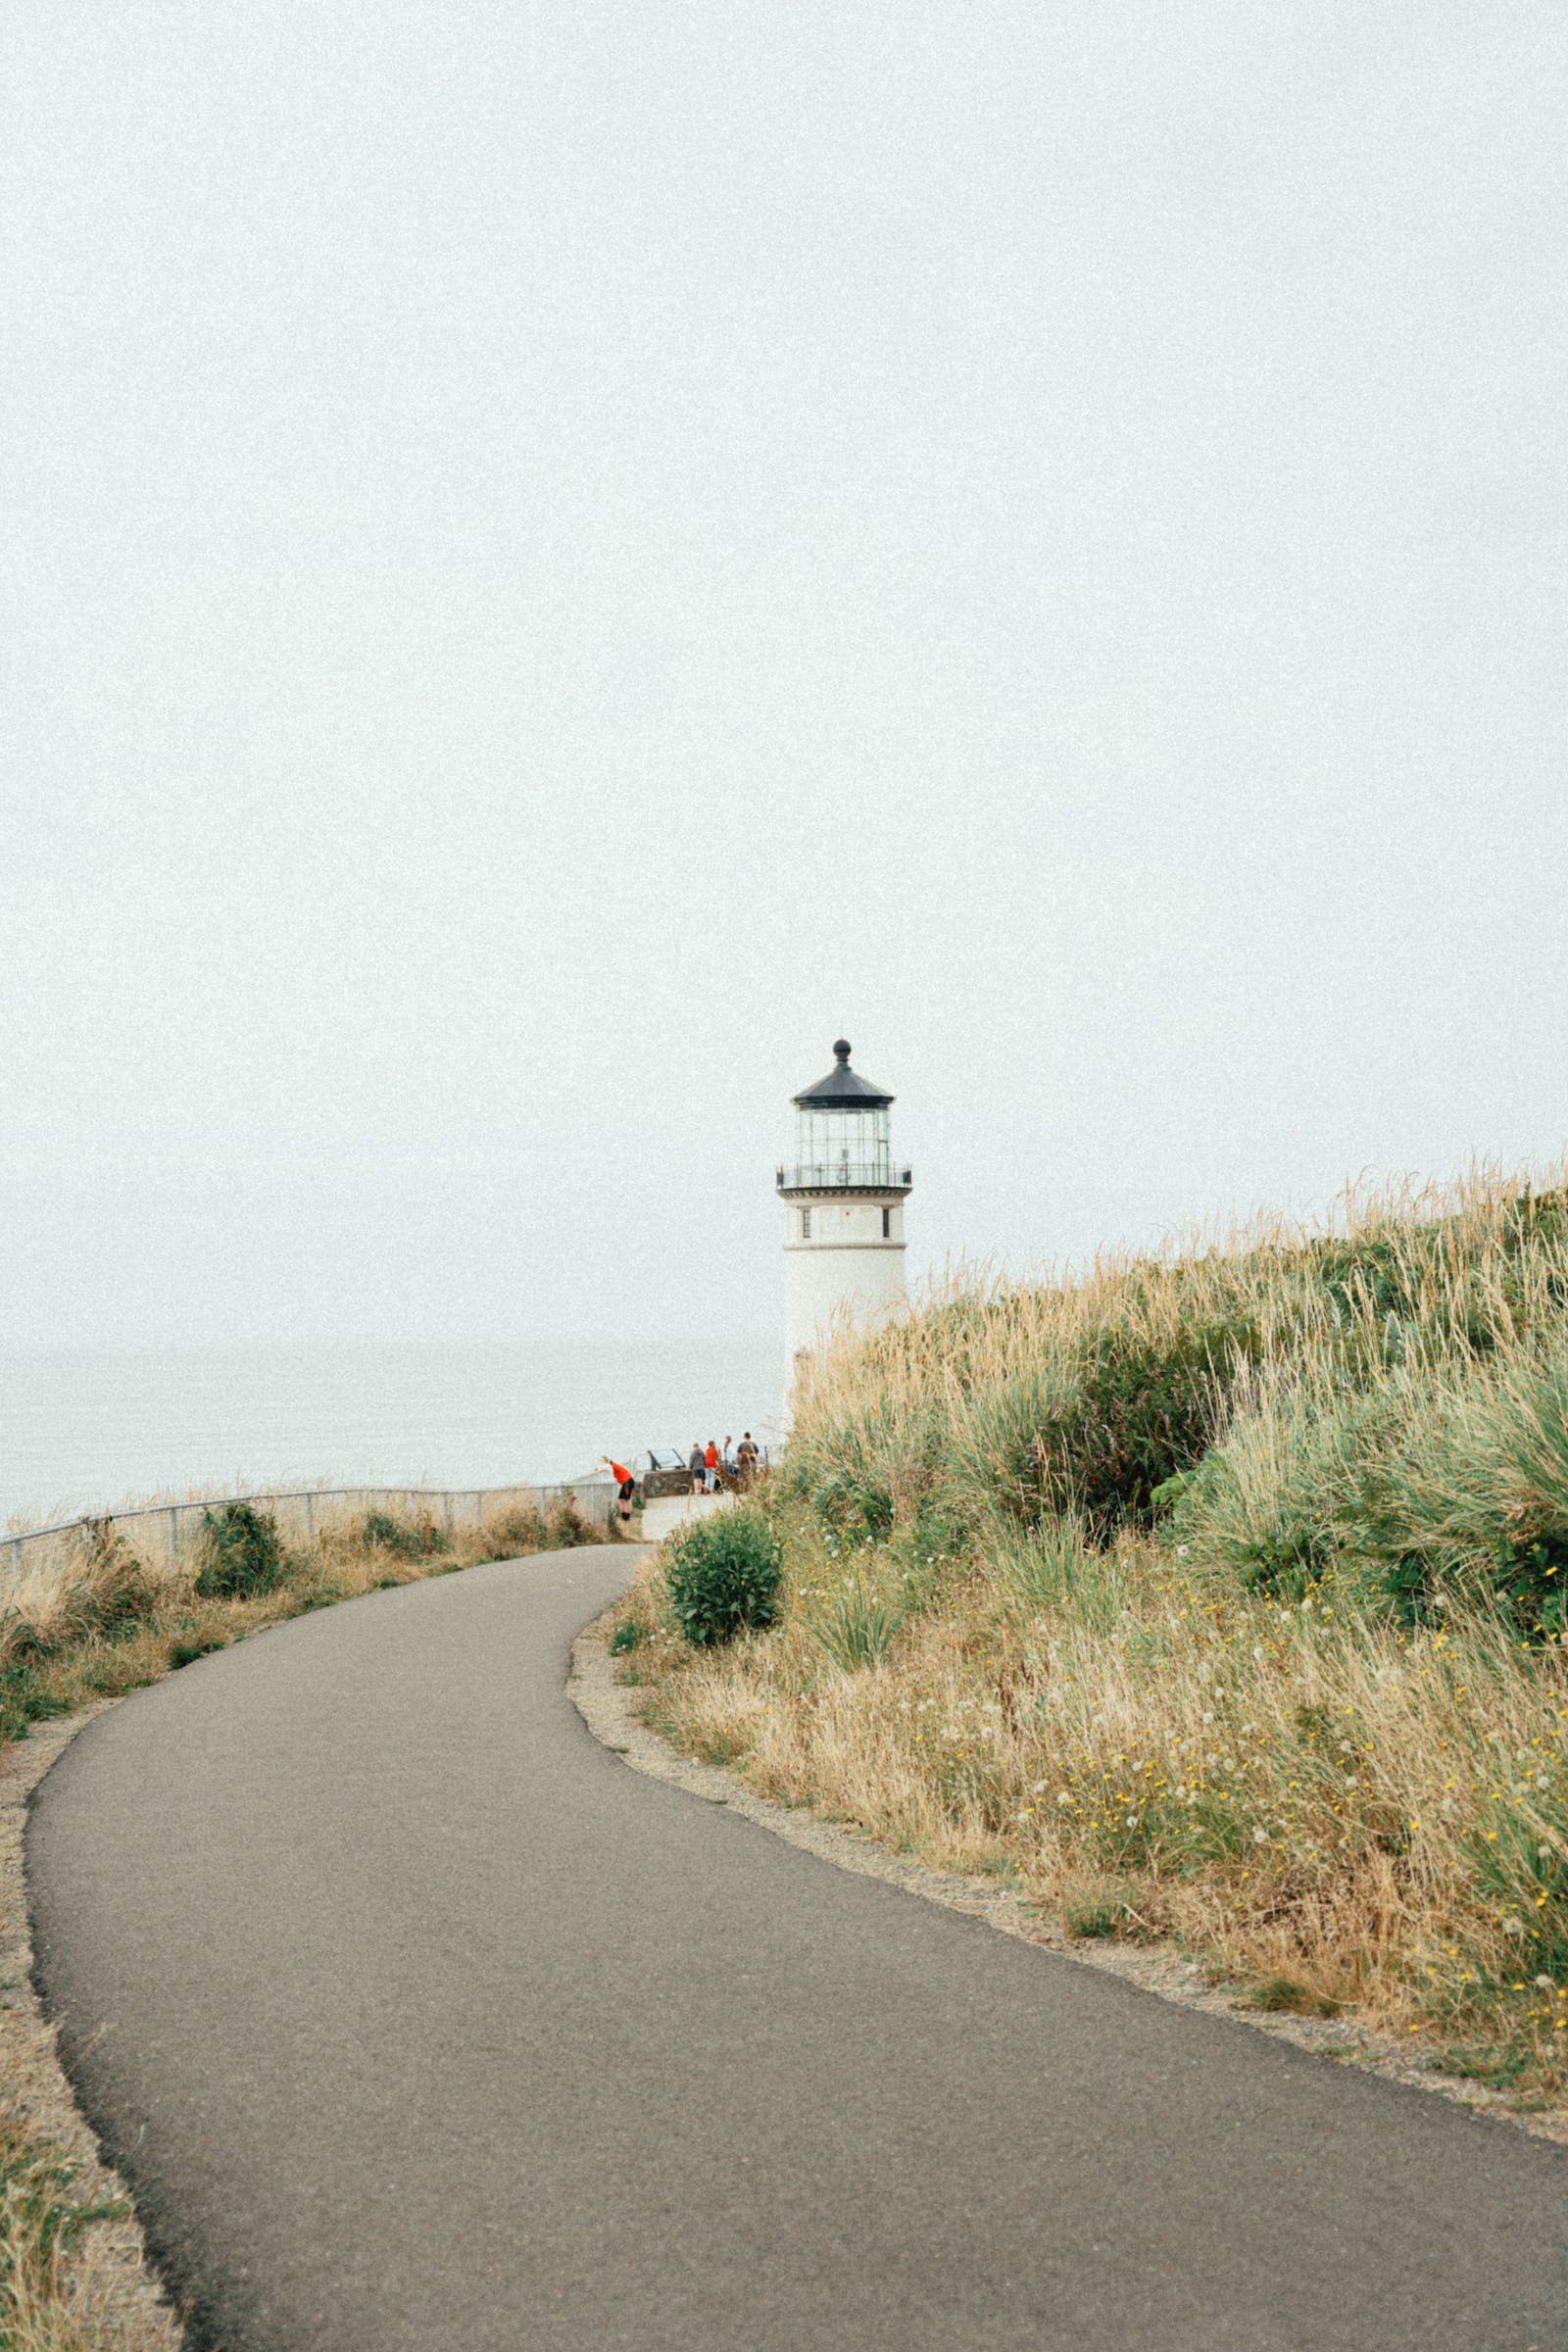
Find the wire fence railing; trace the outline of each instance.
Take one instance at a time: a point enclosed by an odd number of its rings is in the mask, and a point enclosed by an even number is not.
[[[535,1511],[541,1516],[567,1503],[588,1521],[610,1530],[616,1491],[609,1477],[597,1476],[558,1485],[527,1484],[481,1489],[434,1489],[418,1487],[312,1488],[215,1495],[109,1510],[43,1527],[0,1536],[0,1561],[8,1566],[12,1580],[61,1562],[106,1530],[122,1536],[129,1544],[172,1570],[196,1542],[206,1513],[239,1501],[272,1513],[284,1541],[310,1544],[325,1531],[372,1510],[410,1513],[436,1523],[451,1537],[469,1530],[482,1534],[487,1524],[512,1511]]]

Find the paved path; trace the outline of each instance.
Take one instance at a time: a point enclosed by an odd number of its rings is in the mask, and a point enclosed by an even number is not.
[[[1004,1937],[874,1880],[845,1874],[721,1809],[631,1772],[592,1740],[564,1692],[569,1638],[617,1589],[625,1552],[590,1550],[491,1567],[337,1606],[202,1661],[92,1723],[41,1787],[28,1841],[42,1976],[90,2112],[143,2201],[155,2246],[197,2301],[202,2345],[310,2352],[1523,2352],[1568,2341],[1568,2157],[1437,2098],[1358,2076]]]
[[[642,1534],[649,1543],[661,1542],[677,1528],[728,1506],[731,1498],[728,1494],[695,1496],[689,1494],[678,1496],[659,1497],[645,1504],[642,1515]]]

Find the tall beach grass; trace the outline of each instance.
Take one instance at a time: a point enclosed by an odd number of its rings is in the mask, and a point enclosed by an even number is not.
[[[1568,1203],[1559,1170],[1535,1187],[1479,1174],[1451,1191],[1352,1198],[1322,1231],[1269,1225],[1160,1258],[1106,1260],[1065,1283],[959,1282],[873,1339],[841,1341],[817,1363],[763,1506],[784,1538],[787,1574],[779,1626],[714,1653],[687,1653],[662,1615],[657,1562],[626,1604],[648,1631],[635,1655],[654,1721],[787,1802],[813,1804],[939,1864],[999,1870],[1075,1932],[1176,1937],[1267,2005],[1356,2018],[1524,2097],[1557,2098],[1568,2084]]]

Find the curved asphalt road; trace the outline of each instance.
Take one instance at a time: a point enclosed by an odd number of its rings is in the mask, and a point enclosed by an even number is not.
[[[92,1723],[40,1788],[28,1843],[40,1973],[87,2110],[137,2191],[156,2253],[197,2311],[196,2342],[237,2352],[716,2352],[1070,2347],[1077,2352],[1556,2352],[1568,2339],[1568,2156],[1433,2097],[1355,2075],[1021,1944],[874,1880],[843,1873],[715,1806],[628,1771],[589,1736],[564,1691],[570,1637],[620,1586],[624,1551],[563,1552],[386,1592],[289,1624],[199,1663]]]

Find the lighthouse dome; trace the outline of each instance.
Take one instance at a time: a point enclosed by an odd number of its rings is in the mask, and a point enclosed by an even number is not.
[[[891,1105],[895,1098],[850,1068],[851,1044],[841,1037],[834,1045],[835,1063],[832,1070],[812,1086],[792,1098],[796,1106],[805,1110],[846,1108],[864,1110]]]

